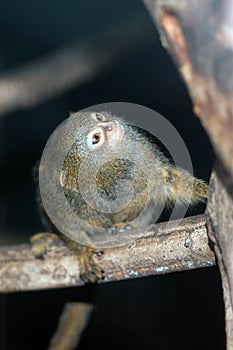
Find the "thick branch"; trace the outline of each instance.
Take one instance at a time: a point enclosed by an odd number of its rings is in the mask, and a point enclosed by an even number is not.
[[[191,0],[187,1],[175,0],[144,0],[147,7],[159,30],[162,43],[170,52],[177,65],[180,72],[185,81],[191,97],[195,111],[209,135],[215,150],[220,159],[233,177],[233,96],[232,72],[233,66],[233,32],[232,9],[232,1],[228,0],[219,1],[217,6],[216,1],[212,0],[203,1],[201,0]]]
[[[233,226],[232,215],[233,199],[232,195],[233,191],[233,180],[231,174],[226,170],[221,162],[218,162],[211,176],[209,188],[209,198],[207,208],[208,235],[213,243],[222,279],[223,294],[225,306],[226,332],[227,349],[233,349],[233,270],[233,241],[232,232]]]
[[[148,230],[144,230],[133,243],[123,246],[115,248],[106,248],[103,255],[95,257],[97,263],[101,265],[105,272],[105,277],[104,282],[168,273],[216,265],[214,255],[209,247],[206,229],[205,216],[199,215],[183,219],[179,225],[170,226],[168,233],[166,223],[156,224]],[[0,291],[5,292],[21,290],[30,290],[83,285],[79,277],[79,268],[77,260],[74,254],[62,243],[56,243],[48,252],[44,260],[35,259],[32,255],[28,244],[9,247],[2,247],[0,250]]]
[[[32,106],[56,95],[74,86],[86,81],[119,59],[119,57],[129,52],[132,48],[148,39],[145,35],[147,31],[147,24],[139,14],[132,14],[131,16],[120,20],[115,26],[104,27],[97,32],[93,33],[83,41],[75,42],[58,50],[50,55],[17,70],[6,74],[0,77],[0,115],[15,110]]]
[[[193,102],[194,110],[199,117],[209,136],[216,153],[219,158],[218,165],[212,174],[209,189],[209,196],[206,215],[208,224],[208,234],[213,243],[221,275],[224,294],[226,327],[227,349],[233,349],[233,240],[232,236],[233,226],[233,215],[232,210],[233,200],[233,95],[232,73],[233,69],[233,3],[229,0],[218,1],[210,0],[205,1],[197,0],[184,1],[180,0],[144,0],[147,7],[158,28],[163,45],[169,50],[185,81]]]

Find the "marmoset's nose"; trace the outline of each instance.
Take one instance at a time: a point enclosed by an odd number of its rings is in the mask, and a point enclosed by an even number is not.
[[[111,146],[113,146],[117,145],[121,141],[123,133],[122,127],[120,126],[118,122],[114,121],[107,121],[100,124],[99,124],[104,130],[105,136]]]
[[[114,131],[115,126],[116,128],[116,123],[113,121],[107,121],[102,123],[102,127],[104,128],[106,132],[109,132]]]

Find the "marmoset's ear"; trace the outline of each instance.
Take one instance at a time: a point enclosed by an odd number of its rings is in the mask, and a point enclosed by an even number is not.
[[[98,112],[95,112],[91,113],[92,120],[93,119],[98,122],[104,122],[106,119],[104,115]]]

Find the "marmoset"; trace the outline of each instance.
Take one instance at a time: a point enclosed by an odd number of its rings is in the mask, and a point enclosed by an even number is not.
[[[66,148],[65,156],[60,165],[44,178],[51,186],[46,189],[41,197],[40,202],[49,230],[60,235],[76,252],[80,265],[81,277],[85,282],[89,281],[93,282],[102,277],[102,269],[93,263],[93,255],[96,250],[95,245],[95,238],[104,233],[105,237],[112,236],[112,230],[120,231],[129,226],[135,228],[154,223],[164,207],[171,207],[175,202],[182,206],[197,203],[206,199],[208,191],[207,183],[194,177],[187,171],[174,165],[171,160],[166,157],[158,145],[155,137],[148,132],[119,118],[107,112],[79,112],[73,114],[68,118],[63,126],[62,133],[58,134],[54,154],[50,156],[47,166],[41,163],[39,172],[44,173],[51,168],[59,155],[59,149]],[[46,251],[46,235],[40,233],[32,238],[33,252],[38,257],[42,257]],[[76,225],[70,229],[71,221],[64,216],[67,205],[71,211],[78,219]],[[66,205],[62,207],[56,195],[50,193],[50,189],[56,188],[66,201]],[[54,210],[54,216],[45,204],[45,200],[49,203],[53,201],[53,206],[59,208]],[[72,138],[68,132],[68,128],[72,129]],[[40,186],[40,193],[44,182]]]

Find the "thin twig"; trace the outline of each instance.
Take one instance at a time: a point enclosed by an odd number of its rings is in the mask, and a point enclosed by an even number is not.
[[[79,342],[83,331],[85,328],[89,319],[90,314],[94,306],[91,304],[79,302],[71,302],[65,304],[62,314],[60,318],[58,327],[50,342],[49,350],[60,350],[75,349]]]
[[[75,42],[65,47],[59,49],[48,56],[41,59],[33,63],[28,64],[24,67],[19,68],[0,77],[0,116],[6,113],[22,108],[30,107],[51,97],[55,96],[76,85],[83,83],[109,66],[131,50],[147,40],[148,24],[140,13],[120,19],[118,23],[114,26],[104,27],[100,30],[91,34],[85,40]]]
[[[214,254],[208,244],[208,239],[206,229],[206,223],[204,215],[198,215],[192,217],[184,218],[177,226],[174,220],[174,226],[170,225],[169,233],[167,230],[167,223],[161,223],[143,230],[135,241],[120,247],[110,248],[106,248],[103,255],[95,257],[96,263],[101,265],[105,272],[105,279],[101,282],[113,281],[132,278],[169,273],[179,271],[211,266],[215,265],[215,261]],[[44,260],[35,259],[32,255],[29,244],[0,248],[0,292],[6,292],[24,290],[30,290],[76,286],[84,284],[79,277],[79,266],[75,255],[63,244],[58,242],[50,248]]]

